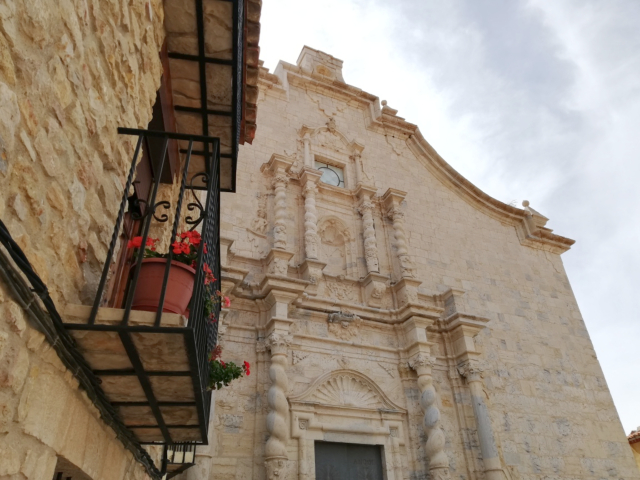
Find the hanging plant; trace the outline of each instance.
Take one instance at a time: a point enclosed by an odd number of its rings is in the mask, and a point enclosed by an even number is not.
[[[216,346],[214,350],[210,353],[209,360],[209,377],[208,390],[220,390],[223,386],[227,386],[235,379],[250,375],[250,364],[246,361],[244,361],[241,367],[232,362],[225,362],[220,358],[222,351],[221,346]]]

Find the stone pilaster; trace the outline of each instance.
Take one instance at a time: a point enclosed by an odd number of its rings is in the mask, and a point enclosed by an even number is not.
[[[386,193],[383,195],[382,200],[386,208],[387,217],[392,221],[394,237],[394,247],[396,254],[401,277],[414,277],[413,266],[409,253],[406,234],[404,226],[404,213],[400,207],[400,205],[407,193],[393,189],[388,189]]]
[[[458,373],[464,378],[470,392],[472,405],[484,468],[485,478],[489,480],[506,480],[498,450],[496,439],[485,400],[480,354],[476,349],[474,338],[485,326],[487,319],[459,311],[460,307],[464,305],[463,292],[457,291],[450,291],[446,299],[448,315],[445,319],[445,330],[449,332]]]
[[[427,327],[433,324],[434,320],[420,317],[414,316],[402,323],[407,343],[407,352],[411,355],[408,365],[411,369],[415,370],[418,377],[417,381],[420,392],[420,404],[424,413],[423,420],[423,427],[427,438],[425,450],[429,463],[430,478],[436,480],[450,480],[449,459],[444,451],[445,441],[445,436],[440,424],[440,413],[437,403],[437,394],[433,383],[432,368],[434,360],[430,355],[431,343],[427,341],[426,331]]]

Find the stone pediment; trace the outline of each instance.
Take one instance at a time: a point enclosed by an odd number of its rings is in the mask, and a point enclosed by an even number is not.
[[[351,408],[404,411],[404,409],[395,404],[371,379],[356,371],[345,369],[328,373],[320,377],[302,394],[289,397],[291,403],[316,403],[321,405],[342,408]]]

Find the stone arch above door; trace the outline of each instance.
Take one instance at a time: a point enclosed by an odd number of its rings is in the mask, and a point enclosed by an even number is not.
[[[290,402],[295,403],[299,402],[316,403],[326,406],[341,408],[354,408],[396,411],[400,413],[405,413],[404,409],[393,402],[374,382],[365,375],[357,371],[346,369],[342,369],[322,375],[304,392],[299,395],[290,397]]]

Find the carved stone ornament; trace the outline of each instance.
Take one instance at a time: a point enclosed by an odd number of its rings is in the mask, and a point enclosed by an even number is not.
[[[302,430],[306,430],[308,429],[309,421],[306,419],[299,419],[298,424],[299,428]]]
[[[357,315],[350,313],[342,312],[330,313],[328,319],[329,324],[328,329],[330,333],[343,340],[349,340],[355,336],[360,325],[361,325],[362,321]]]
[[[285,478],[285,461],[282,459],[269,459],[265,461],[266,472],[267,472],[267,480],[280,480]]]
[[[291,335],[283,335],[276,332],[272,332],[265,340],[265,346],[272,351],[275,349],[280,349],[288,347],[290,345],[293,338]]]
[[[482,379],[484,369],[482,368],[482,364],[477,360],[469,360],[457,366],[458,373],[468,381],[476,381]]]
[[[293,351],[292,354],[292,362],[294,365],[297,364],[309,356],[309,354],[308,353],[304,353],[300,351]]]
[[[354,290],[352,285],[347,283],[327,282],[326,287],[329,292],[333,298],[340,300],[349,300],[353,301],[355,296]]]
[[[390,366],[380,362],[378,362],[378,364],[383,370],[393,378],[395,378],[395,369]]]
[[[250,231],[256,235],[261,236],[265,236],[268,224],[267,217],[266,195],[261,195],[258,200],[258,203],[256,215],[252,221]]]
[[[397,405],[369,378],[357,371],[343,369],[323,375],[316,380],[309,389],[302,394],[290,397],[290,403],[305,402],[318,403],[329,406],[375,409],[383,409],[405,411]]]
[[[283,258],[274,258],[269,267],[268,273],[272,275],[287,276],[288,272],[288,268],[289,264],[287,260]]]
[[[409,361],[408,365],[411,369],[416,370],[420,367],[427,367],[432,368],[435,363],[435,359],[422,354],[418,354]]]
[[[386,289],[386,285],[381,282],[377,282],[373,281],[373,287],[371,295],[374,298],[378,299],[382,298],[384,294]]]

